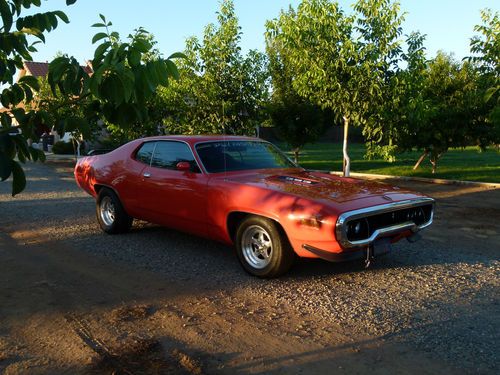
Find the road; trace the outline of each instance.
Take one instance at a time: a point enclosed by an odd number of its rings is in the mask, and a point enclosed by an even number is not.
[[[243,272],[231,247],[142,222],[136,222],[130,234],[110,236],[102,233],[96,223],[93,199],[79,190],[66,163],[55,162],[43,164],[27,164],[28,188],[20,195],[12,199],[8,181],[0,184],[0,369],[7,374],[88,373],[157,373],[176,374],[225,373],[229,374],[400,373],[412,374],[499,373],[500,279],[500,190],[406,182],[398,185],[427,193],[437,199],[437,211],[434,225],[423,233],[423,239],[415,244],[400,242],[388,256],[376,260],[372,267],[365,270],[361,263],[333,264],[319,260],[300,260],[287,275],[279,279],[267,281],[254,278]]]

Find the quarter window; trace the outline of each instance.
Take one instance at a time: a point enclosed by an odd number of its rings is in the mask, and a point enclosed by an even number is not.
[[[176,164],[182,161],[185,161],[190,163],[193,169],[193,171],[197,172],[197,165],[192,152],[189,147],[189,146],[184,143],[172,141],[162,141],[157,143],[154,153],[151,166],[162,168],[171,169],[176,169]]]
[[[136,154],[136,160],[145,164],[150,165],[151,161],[151,160],[156,142],[145,142],[141,147]]]

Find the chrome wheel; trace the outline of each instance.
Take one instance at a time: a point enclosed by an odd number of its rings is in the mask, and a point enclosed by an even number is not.
[[[113,202],[111,197],[109,196],[104,196],[101,201],[100,204],[99,211],[102,221],[105,225],[110,226],[115,222],[115,216],[116,214],[114,202]]]
[[[257,269],[263,269],[270,263],[273,251],[273,246],[270,234],[262,227],[258,225],[252,225],[245,229],[241,238],[241,245],[242,253],[246,262],[253,267]]]

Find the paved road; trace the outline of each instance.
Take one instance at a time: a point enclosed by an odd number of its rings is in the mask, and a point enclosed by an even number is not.
[[[131,233],[118,236],[104,235],[98,228],[95,218],[93,199],[77,189],[67,164],[61,163],[29,165],[26,169],[29,179],[26,191],[14,199],[9,196],[9,183],[0,184],[0,233],[15,245],[42,249],[61,247],[80,256],[97,259],[100,263],[135,270],[136,277],[142,273],[160,278],[168,291],[169,284],[192,296],[176,304],[153,299],[156,311],[144,326],[153,332],[165,325],[166,311],[177,311],[180,325],[173,336],[205,362],[204,366],[212,371],[249,373],[268,372],[315,373],[335,365],[340,369],[362,372],[375,368],[411,373],[460,372],[499,373],[500,369],[499,251],[500,247],[500,191],[480,188],[405,183],[401,185],[428,193],[438,200],[435,225],[423,233],[424,239],[414,244],[400,242],[389,256],[378,259],[371,269],[364,270],[361,264],[334,264],[313,260],[300,260],[286,277],[269,281],[254,279],[243,272],[231,248],[216,243],[145,223],[135,223]],[[248,344],[246,348],[228,339],[231,335]],[[4,328],[4,337],[14,333],[13,324]],[[64,250],[58,249],[53,256],[62,259]],[[218,321],[205,318],[209,311],[214,317],[221,316]],[[259,339],[270,344],[269,348],[259,347]],[[9,315],[12,323],[13,312],[0,310],[0,314]],[[93,304],[84,306],[83,310],[96,309]],[[12,355],[3,367],[15,362]],[[0,353],[2,348],[2,331],[0,322]],[[65,309],[80,309],[74,303]],[[55,368],[64,368],[62,359]],[[284,349],[288,341],[291,352]],[[211,340],[221,346],[215,348]]]

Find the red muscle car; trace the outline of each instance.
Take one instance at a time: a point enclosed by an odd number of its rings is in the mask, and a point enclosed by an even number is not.
[[[367,263],[375,256],[389,251],[393,242],[406,237],[412,242],[418,238],[418,231],[430,225],[433,219],[434,199],[380,183],[340,177],[324,173],[308,171],[295,164],[272,144],[256,138],[228,136],[162,136],[135,140],[109,153],[81,158],[75,168],[75,178],[80,187],[96,198],[97,219],[102,229],[110,234],[128,231],[134,218],[140,219],[230,244],[235,245],[240,262],[246,271],[256,276],[269,278],[281,275],[289,269],[295,257],[322,258],[332,262],[364,258]]]

